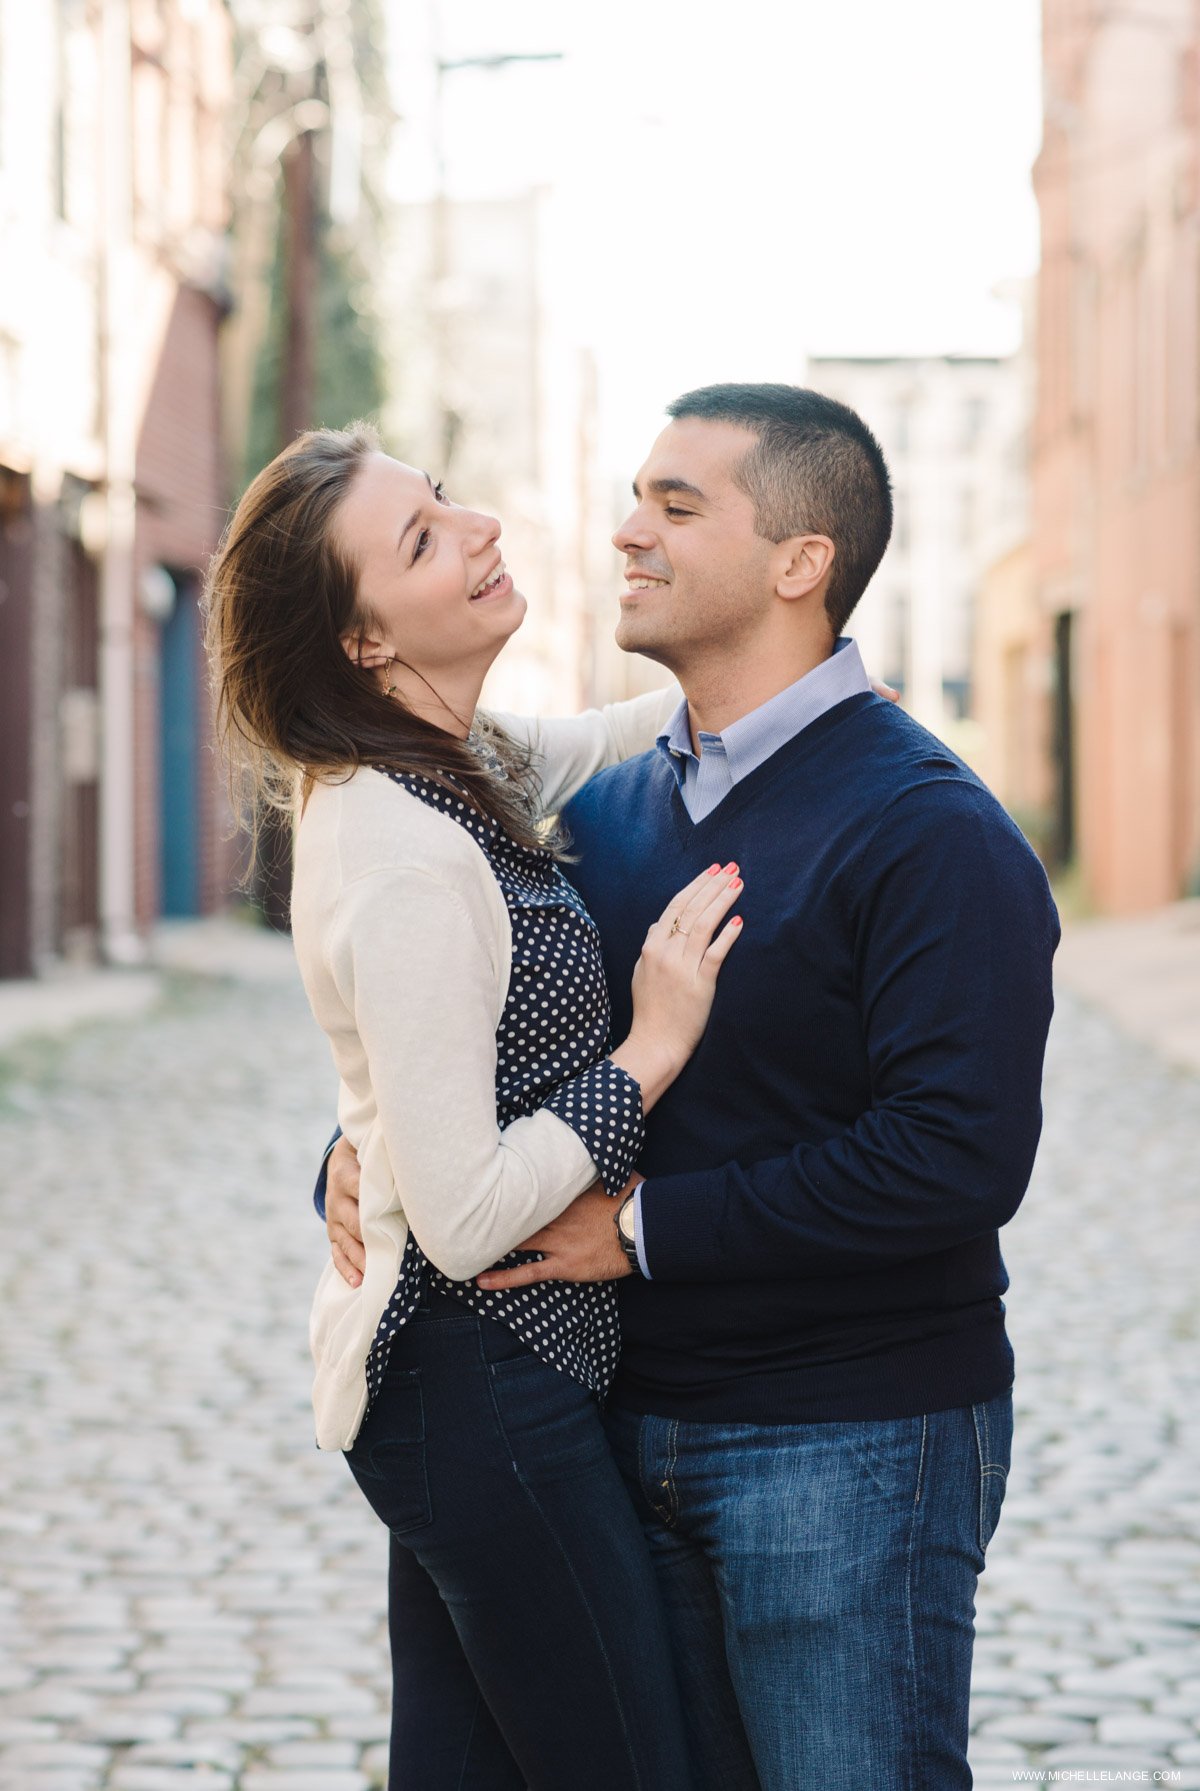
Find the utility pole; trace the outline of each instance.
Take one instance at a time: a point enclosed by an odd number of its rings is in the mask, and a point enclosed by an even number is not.
[[[100,790],[99,913],[103,956],[111,964],[135,964],[145,956],[137,925],[135,878],[136,750],[135,733],[135,622],[134,560],[136,429],[130,399],[130,290],[132,233],[131,108],[131,27],[128,0],[113,0],[101,9],[102,94],[100,319],[99,372],[104,441],[104,522],[101,553],[99,671],[102,735]]]
[[[315,302],[318,280],[318,267],[314,133],[305,130],[294,139],[283,159],[283,203],[285,336],[279,398],[280,447],[287,445],[298,433],[315,425]]]
[[[282,235],[283,343],[277,399],[278,447],[282,449],[315,423],[315,385],[316,301],[319,277],[315,129],[304,113],[321,108],[319,127],[327,127],[328,115],[314,90],[322,43],[318,34],[323,9],[315,5],[308,21],[308,41],[299,38],[311,59],[300,78],[314,87],[291,111],[292,135],[281,155],[279,226]],[[264,919],[273,930],[286,932],[290,925],[290,892],[293,842],[290,821],[274,809],[261,816],[256,894]],[[278,125],[285,130],[289,122],[284,114]]]
[[[293,138],[282,159],[282,197],[284,342],[278,394],[279,447],[284,447],[315,424],[315,302],[318,280],[317,217],[316,213],[314,132],[304,129]],[[290,897],[292,846],[291,828],[287,819],[274,810],[264,817],[260,833],[261,862],[257,894],[265,921],[276,931],[287,931],[290,924]]]

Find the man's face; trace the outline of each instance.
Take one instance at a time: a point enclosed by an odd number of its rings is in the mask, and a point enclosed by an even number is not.
[[[626,560],[626,582],[615,640],[622,650],[641,653],[678,672],[714,648],[733,650],[753,639],[772,609],[776,548],[755,532],[753,503],[733,481],[732,470],[757,443],[755,432],[733,424],[687,418],[671,422],[658,438],[634,481],[635,509],[612,538]]]

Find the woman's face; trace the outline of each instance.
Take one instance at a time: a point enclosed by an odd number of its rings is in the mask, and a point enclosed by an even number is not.
[[[427,676],[469,666],[488,666],[524,618],[526,603],[505,571],[499,548],[500,524],[495,518],[456,505],[423,473],[376,451],[366,458],[337,513],[332,530],[339,545],[359,569],[359,601],[374,621],[368,632],[382,650]]]

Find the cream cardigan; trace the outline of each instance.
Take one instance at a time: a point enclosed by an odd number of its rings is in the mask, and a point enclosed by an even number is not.
[[[293,940],[309,1003],[329,1040],[340,1083],[337,1118],[361,1161],[360,1216],[367,1261],[362,1285],[351,1289],[329,1262],[318,1283],[310,1321],[317,1445],[327,1450],[350,1448],[362,1421],[367,1399],[365,1365],[380,1319],[394,1290],[411,1222],[429,1259],[452,1280],[473,1278],[558,1214],[596,1178],[595,1166],[576,1132],[545,1108],[500,1130],[496,1110],[496,1031],[508,993],[512,931],[505,902],[484,854],[467,831],[375,770],[362,768],[344,782],[314,786],[297,829],[292,904]],[[566,720],[532,721],[504,715],[503,725],[533,746],[546,813],[558,810],[596,771],[648,749],[681,699],[678,686]]]

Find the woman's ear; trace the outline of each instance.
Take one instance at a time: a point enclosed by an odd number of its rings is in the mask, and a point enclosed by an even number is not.
[[[351,661],[361,669],[368,670],[384,667],[396,657],[393,651],[377,640],[360,632],[343,634],[340,638],[342,647]]]

